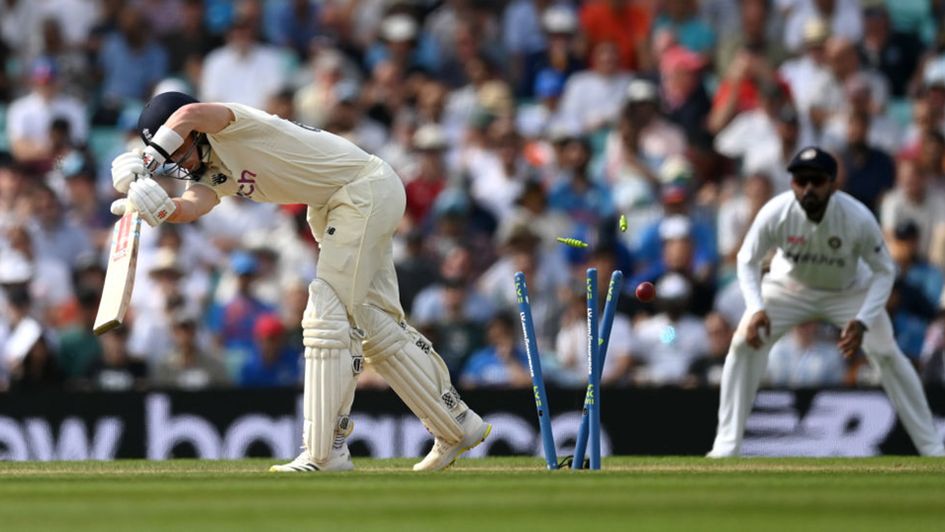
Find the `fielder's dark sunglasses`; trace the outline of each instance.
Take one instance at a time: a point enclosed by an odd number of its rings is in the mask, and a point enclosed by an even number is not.
[[[805,187],[809,184],[811,184],[815,187],[823,186],[828,180],[828,176],[821,174],[809,174],[805,175],[794,175],[792,179],[794,183],[801,187]]]

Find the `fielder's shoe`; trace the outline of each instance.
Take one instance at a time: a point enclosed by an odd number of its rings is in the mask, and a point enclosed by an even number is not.
[[[413,466],[413,471],[437,471],[447,468],[452,465],[459,456],[478,445],[487,438],[492,429],[491,424],[484,422],[480,416],[469,408],[462,422],[465,436],[459,443],[449,444],[436,439],[433,448],[422,461]]]

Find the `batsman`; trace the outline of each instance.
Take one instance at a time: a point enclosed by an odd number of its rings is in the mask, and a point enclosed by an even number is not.
[[[346,442],[354,427],[350,415],[358,375],[366,363],[382,377],[435,437],[433,448],[413,469],[418,471],[441,470],[451,465],[459,455],[481,443],[492,428],[462,401],[451,383],[446,366],[427,339],[405,321],[392,256],[392,238],[405,210],[405,191],[401,180],[388,164],[338,135],[288,121],[248,106],[232,103],[202,103],[184,93],[168,92],[153,97],[139,115],[138,130],[147,147],[117,156],[112,165],[113,185],[127,197],[115,201],[111,211],[117,215],[134,208],[149,225],[192,222],[211,211],[223,196],[237,195],[259,202],[307,204],[307,221],[320,247],[317,276],[309,285],[309,299],[303,318],[305,360],[302,453],[288,464],[271,466],[271,471],[294,472],[349,470],[354,468]],[[158,170],[189,183],[180,197],[170,197],[152,177]]]

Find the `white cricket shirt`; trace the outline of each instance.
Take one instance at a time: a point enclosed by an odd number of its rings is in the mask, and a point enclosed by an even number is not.
[[[212,188],[219,196],[238,195],[259,202],[305,204],[317,209],[323,207],[337,190],[381,164],[380,160],[344,138],[325,131],[303,126],[242,104],[226,103],[236,119],[216,134],[207,134],[212,149],[208,171],[195,183]]]
[[[776,248],[777,252],[771,264],[770,275],[773,279],[788,278],[811,289],[831,291],[858,290],[868,285],[867,293],[856,318],[867,325],[883,311],[894,281],[895,266],[884,243],[880,228],[872,213],[860,202],[844,192],[836,191],[831,196],[823,219],[818,224],[809,219],[791,190],[773,197],[760,211],[748,232],[738,255],[738,279],[750,313],[764,308],[761,292],[761,262],[770,249]]]

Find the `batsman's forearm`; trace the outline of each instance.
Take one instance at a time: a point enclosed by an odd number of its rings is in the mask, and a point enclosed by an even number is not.
[[[198,211],[197,207],[193,202],[187,201],[181,198],[171,198],[176,207],[175,212],[166,220],[173,223],[188,223],[196,220],[203,214]]]

